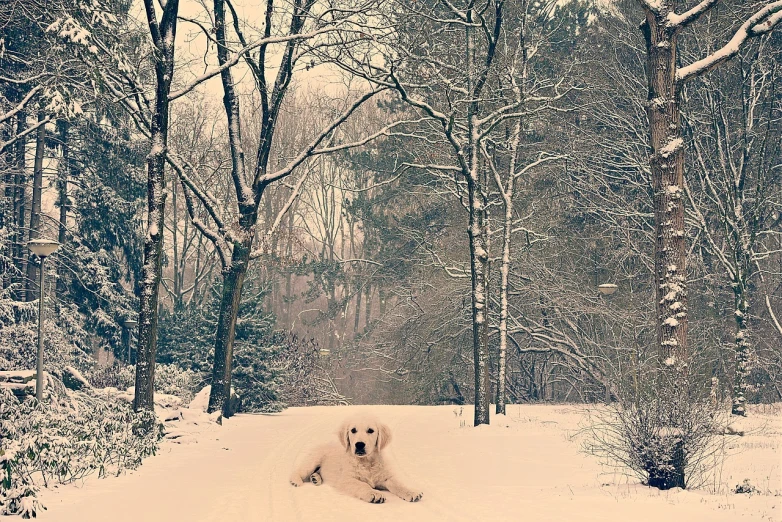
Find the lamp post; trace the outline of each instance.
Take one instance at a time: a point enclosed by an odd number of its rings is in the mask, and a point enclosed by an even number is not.
[[[131,331],[138,323],[137,321],[130,319],[124,320],[124,326],[126,330],[127,354],[127,361],[126,359],[127,364],[131,364]]]
[[[611,295],[617,291],[618,285],[611,283],[606,283],[598,285],[598,290],[601,296],[607,296]],[[610,404],[611,400],[611,392],[609,386],[606,386],[605,391],[605,400],[606,404]]]
[[[601,295],[610,295],[614,293],[617,289],[618,288],[616,284],[606,283],[607,284],[602,284],[598,285],[598,291],[599,291]]]
[[[61,244],[56,241],[43,239],[35,239],[28,242],[28,248],[41,259],[39,279],[39,302],[38,325],[38,345],[36,367],[36,400],[42,401],[44,383],[43,378],[43,325],[44,279],[45,269],[44,271],[45,258],[55,252]]]

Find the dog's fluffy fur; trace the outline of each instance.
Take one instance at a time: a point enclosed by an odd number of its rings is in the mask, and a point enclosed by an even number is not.
[[[306,481],[319,485],[325,482],[342,492],[370,503],[382,503],[386,501],[385,491],[389,492],[409,502],[418,502],[424,493],[407,488],[399,482],[384,461],[382,451],[390,441],[391,435],[389,428],[372,417],[361,415],[346,420],[340,427],[338,435],[341,446],[336,444],[324,445],[304,454],[300,459],[290,479],[292,486],[300,486]]]

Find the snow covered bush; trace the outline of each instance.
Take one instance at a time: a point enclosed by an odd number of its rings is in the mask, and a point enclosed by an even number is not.
[[[203,387],[204,383],[201,375],[189,369],[183,369],[176,365],[157,363],[155,373],[155,392],[176,396],[182,399],[184,403],[189,403],[197,391]],[[135,365],[127,365],[116,363],[110,365],[96,366],[87,378],[95,388],[104,388],[111,387],[123,391],[135,386]]]
[[[124,365],[116,362],[109,365],[96,365],[87,377],[91,385],[98,389],[110,387],[120,390],[125,390],[135,384],[135,366]]]
[[[183,369],[173,364],[165,364],[157,363],[155,371],[155,381],[154,383],[156,392],[177,396],[183,400],[186,404],[190,402],[195,395],[204,385],[202,377],[197,373],[189,369]],[[135,376],[135,368],[132,371]]]
[[[725,412],[714,407],[707,394],[688,393],[687,385],[677,388],[663,385],[664,380],[658,380],[655,387],[649,384],[633,389],[623,389],[617,402],[590,410],[587,419],[585,451],[601,457],[606,465],[627,469],[649,486],[665,489],[676,487],[697,487],[704,484],[709,474],[721,461],[720,435],[725,427]]]
[[[45,403],[30,399],[21,402],[8,390],[0,388],[0,466],[3,472],[3,480],[0,486],[0,514],[34,514],[40,507],[34,499],[37,488],[73,482],[94,473],[101,477],[120,474],[127,469],[136,469],[144,458],[154,454],[162,434],[162,426],[151,412],[134,413],[126,401],[114,400],[109,396],[90,395],[78,392],[66,393],[61,389]]]

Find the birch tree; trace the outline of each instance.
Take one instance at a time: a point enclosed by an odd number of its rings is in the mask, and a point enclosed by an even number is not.
[[[426,170],[453,183],[452,193],[467,211],[473,359],[475,386],[475,426],[489,422],[490,388],[488,342],[489,273],[490,259],[488,204],[490,190],[489,173],[481,152],[487,139],[500,124],[535,112],[561,98],[567,90],[562,83],[551,82],[539,88],[548,97],[533,109],[525,108],[508,81],[495,87],[502,56],[511,57],[515,52],[523,53],[524,42],[515,39],[507,18],[518,12],[507,8],[505,2],[490,0],[485,2],[396,2],[394,18],[402,38],[393,43],[393,53],[388,56],[385,72],[390,76],[389,85],[395,89],[403,101],[426,118],[426,125],[417,133],[439,146],[438,153],[409,166]],[[377,67],[366,72],[371,76],[381,69]]]

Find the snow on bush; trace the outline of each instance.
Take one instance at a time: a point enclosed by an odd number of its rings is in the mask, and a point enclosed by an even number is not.
[[[203,386],[203,381],[199,374],[189,369],[184,369],[172,364],[163,364],[157,363],[155,371],[155,388],[156,392],[177,396],[182,399],[185,404],[189,403],[195,395]]]
[[[155,371],[155,391],[162,394],[173,395],[180,398],[185,403],[189,403],[199,389],[203,387],[203,380],[199,374],[189,369],[183,369],[173,364],[165,364],[157,363]],[[94,388],[115,388],[119,390],[126,390],[135,386],[135,365],[111,364],[113,365],[98,366],[90,373],[88,379]]]
[[[162,426],[154,415],[148,412],[134,413],[126,402],[79,392],[52,394],[47,402],[39,402],[31,398],[20,402],[8,389],[0,389],[0,467],[3,477],[0,486],[0,514],[19,514],[32,517],[41,507],[35,498],[38,488],[73,482],[94,473],[101,477],[120,474],[127,469],[136,469],[144,458],[154,454],[162,434]]]
[[[638,388],[621,390],[619,401],[606,406],[591,409],[586,419],[586,439],[583,447],[586,452],[601,457],[605,465],[627,469],[646,484],[661,489],[676,487],[699,487],[708,480],[710,472],[719,465],[723,458],[720,434],[724,432],[726,413],[714,405],[709,399],[696,396],[686,384],[677,386],[662,379],[650,379],[649,383],[641,384]]]

